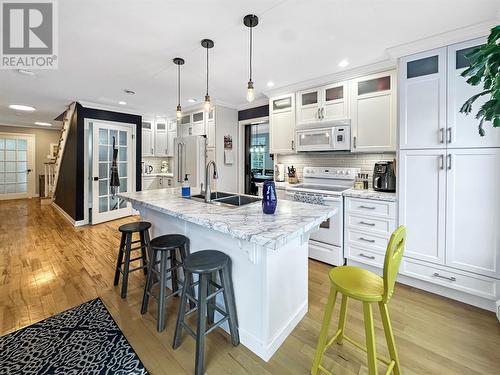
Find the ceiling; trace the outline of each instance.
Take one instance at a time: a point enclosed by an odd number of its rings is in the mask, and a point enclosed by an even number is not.
[[[199,43],[202,38],[212,38],[216,45],[210,52],[210,95],[216,100],[236,107],[245,102],[246,86],[248,79],[248,30],[242,23],[243,16],[252,12],[259,16],[261,22],[254,30],[254,81],[258,99],[267,88],[266,83],[271,80],[279,87],[387,59],[385,49],[401,44],[488,20],[498,16],[499,0],[315,0],[215,0],[211,1],[131,0],[59,0],[59,68],[55,70],[37,70],[35,76],[27,76],[14,71],[0,70],[0,124],[17,125],[32,125],[34,121],[50,121],[63,111],[68,103],[76,99],[115,107],[140,114],[173,115],[177,99],[177,70],[171,59],[178,56],[187,59],[182,69],[182,106],[187,106],[188,97],[202,101],[205,90],[205,51]],[[35,113],[17,115],[8,104],[26,104],[38,108]],[[351,64],[346,68],[338,68],[338,62],[346,58]],[[134,89],[136,95],[125,95],[124,88]],[[116,103],[122,99],[128,105],[121,107]]]

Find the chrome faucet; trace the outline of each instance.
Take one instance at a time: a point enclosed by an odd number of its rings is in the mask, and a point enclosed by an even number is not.
[[[213,165],[213,177],[214,179],[218,179],[218,175],[217,168],[215,163],[212,159],[211,161],[209,161],[206,167],[205,176],[205,202],[207,203],[211,202],[211,180],[209,176],[210,166]]]

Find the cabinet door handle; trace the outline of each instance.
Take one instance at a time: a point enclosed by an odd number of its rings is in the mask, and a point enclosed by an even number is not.
[[[357,138],[355,135],[353,138],[353,148],[356,149],[357,145]]]
[[[433,274],[433,276],[438,278],[445,279],[451,281],[456,281],[456,278],[454,277],[448,277],[441,275],[437,272]]]
[[[449,127],[447,129],[447,143],[452,143],[452,129],[453,128]]]
[[[317,108],[316,118],[319,120],[320,118],[320,108]]]
[[[321,113],[320,111],[321,115],[321,119],[324,119],[324,108],[321,108]]]
[[[453,155],[449,154],[447,156],[447,169],[450,170],[452,169],[452,156]]]
[[[363,257],[368,259],[375,260],[375,256],[371,256],[363,254],[364,253],[359,253],[359,256]]]
[[[375,243],[375,240],[369,239],[367,239],[363,237],[359,237],[359,240],[366,242],[373,243]]]
[[[151,154],[154,154],[154,150],[155,149],[151,148]]]
[[[372,210],[377,208],[373,206],[370,206],[360,205],[359,208],[368,209]]]
[[[443,170],[444,170],[444,155],[440,155],[440,169]]]
[[[294,150],[295,150],[294,140],[292,140],[291,143],[291,149]]]
[[[443,144],[445,140],[444,133],[445,129],[444,128],[440,128],[439,133],[440,131],[440,143]]]
[[[374,223],[370,223],[362,221],[360,221],[359,224],[370,226],[375,226],[376,224]]]

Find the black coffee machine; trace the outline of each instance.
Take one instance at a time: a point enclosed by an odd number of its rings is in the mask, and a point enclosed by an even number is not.
[[[394,161],[382,161],[375,163],[373,175],[373,189],[377,191],[392,192],[396,192],[396,183],[395,168]]]

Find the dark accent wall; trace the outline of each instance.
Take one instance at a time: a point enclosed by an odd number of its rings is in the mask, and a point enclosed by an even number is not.
[[[84,107],[77,102],[76,109],[76,113],[71,124],[59,175],[59,179],[56,191],[56,203],[76,221],[84,220],[84,157],[85,153],[84,146],[84,129],[85,119],[89,119],[136,124],[136,191],[142,190],[141,166],[142,158],[142,116]]]
[[[76,190],[77,182],[77,150],[78,146],[77,117],[77,112],[72,117],[68,131],[64,153],[62,158],[56,190],[55,203],[65,211],[70,216],[77,221],[77,194]]]
[[[256,118],[262,117],[269,116],[269,105],[264,105],[262,106],[256,107],[243,110],[239,111],[238,114],[238,121],[241,121]]]

